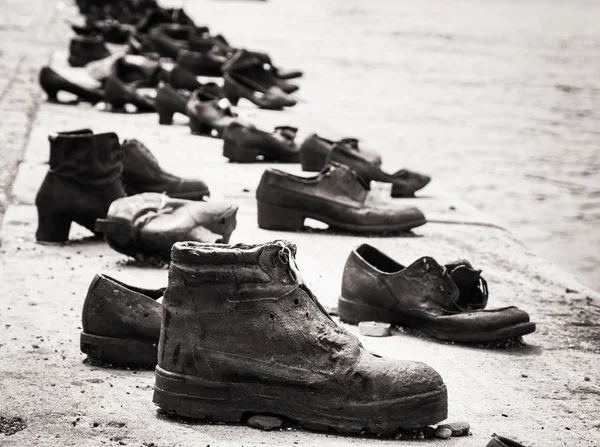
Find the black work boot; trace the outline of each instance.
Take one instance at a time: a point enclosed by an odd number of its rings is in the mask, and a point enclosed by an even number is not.
[[[176,176],[163,170],[154,156],[140,141],[133,139],[123,141],[122,147],[124,157],[122,179],[123,185],[128,195],[132,195],[147,192],[165,193],[170,197],[194,200],[201,200],[210,194],[208,186],[201,179],[187,179]]]
[[[111,54],[105,44],[104,38],[101,36],[74,36],[70,42],[68,63],[74,67],[82,67],[90,62],[106,58]]]
[[[394,433],[399,428],[416,428],[439,422],[447,416],[447,391],[442,379],[436,371],[422,363],[381,358],[366,351],[358,339],[333,321],[303,281],[295,261],[296,246],[283,241],[254,245],[222,245],[187,242],[175,243],[172,249],[168,284],[164,297],[153,402],[166,412],[198,419],[211,418],[215,421],[239,421],[244,414],[268,413],[289,418],[311,429],[358,433],[365,429],[372,433]]]
[[[50,147],[49,170],[37,194],[35,203],[38,211],[39,223],[35,238],[40,242],[59,243],[67,241],[71,224],[75,222],[94,232],[95,220],[106,216],[109,206],[113,201],[126,195],[121,182],[121,175],[123,167],[122,158],[122,151],[117,135],[113,133],[95,134],[88,129],[49,135]]]

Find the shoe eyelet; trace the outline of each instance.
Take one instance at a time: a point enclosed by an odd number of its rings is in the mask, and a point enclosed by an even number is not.
[[[293,301],[294,306],[296,306],[296,307],[300,305],[300,300],[297,298],[296,297]]]

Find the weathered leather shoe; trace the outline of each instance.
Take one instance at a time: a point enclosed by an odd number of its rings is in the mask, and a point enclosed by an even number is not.
[[[382,162],[380,154],[375,151],[359,148],[359,144],[358,139],[352,138],[345,138],[338,141],[334,141],[323,138],[315,134],[310,134],[300,146],[300,159],[303,171],[318,172],[326,165],[331,158],[331,153],[336,144],[343,145],[347,148],[358,153],[356,157],[361,158],[365,163],[377,166],[381,166]]]
[[[222,76],[222,66],[227,61],[226,57],[217,54],[213,51],[202,52],[183,50],[182,48],[179,52],[176,60],[178,64],[198,76]]]
[[[101,36],[74,36],[70,42],[68,64],[74,67],[82,67],[90,62],[106,58],[111,54],[105,44],[104,38]]]
[[[198,135],[210,135],[213,129],[214,129],[219,137],[226,127],[237,120],[237,115],[231,108],[229,101],[225,98],[221,98],[217,95],[222,91],[216,84],[212,84],[212,86],[206,85],[194,91],[190,97],[186,105],[186,115],[190,118],[189,125],[192,133]]]
[[[177,64],[176,64],[171,67],[163,67],[159,76],[160,80],[170,85],[176,89],[183,89],[193,91],[203,86],[197,79],[197,78],[193,73]]]
[[[152,112],[156,111],[155,100],[155,95],[147,94],[138,87],[137,83],[126,83],[114,76],[109,76],[106,81],[104,96],[104,100],[112,106],[116,110],[123,109],[127,103],[135,106],[138,112],[142,113],[147,112]]]
[[[89,287],[83,307],[82,318],[82,330],[80,338],[80,348],[92,363],[110,364],[114,366],[154,368],[157,362],[157,346],[159,342],[162,307],[156,300],[163,296],[165,288],[151,290],[127,285],[106,275],[98,274],[94,278]]]
[[[210,418],[214,421],[237,422],[245,415],[266,413],[289,418],[310,429],[355,433],[366,430],[372,433],[395,433],[397,429],[422,427],[445,419],[447,414],[447,394],[445,385],[437,372],[423,363],[385,359],[365,351],[357,338],[333,322],[304,282],[295,261],[296,247],[282,240],[258,245],[219,245],[184,242],[173,245],[168,286],[163,299],[163,314],[153,401],[165,412],[198,419]]]
[[[273,133],[267,132],[235,122],[228,125],[223,134],[224,145],[222,154],[232,162],[244,163],[260,161],[271,162],[297,163],[299,160],[299,150],[294,141],[296,135],[297,129],[289,126],[276,127]]]
[[[95,104],[103,100],[104,96],[104,92],[101,87],[89,87],[82,84],[74,79],[70,80],[64,75],[60,74],[48,66],[44,66],[40,71],[39,80],[41,86],[47,95],[49,101],[58,102],[57,94],[62,91],[70,93],[76,96],[79,100],[93,104]]]
[[[487,287],[477,271],[464,262],[450,265],[450,272],[430,257],[424,257],[405,267],[370,245],[364,244],[351,252],[344,269],[341,294],[338,305],[339,316],[343,321],[354,324],[364,321],[379,321],[419,329],[433,338],[459,342],[491,342],[524,335],[535,331],[535,324],[530,322],[527,313],[515,307],[509,307],[484,311],[487,301]],[[452,279],[457,279],[460,287]]]
[[[224,90],[227,98],[236,106],[240,98],[245,98],[261,108],[268,109],[280,110],[284,107],[290,107],[295,105],[297,102],[287,95],[277,84],[277,82],[272,73],[264,67],[264,63],[252,53],[245,50],[238,50],[234,56],[223,65],[224,79]]]
[[[105,218],[96,220],[96,230],[103,233],[109,246],[120,253],[142,260],[148,257],[158,257],[168,262],[172,245],[179,241],[215,242],[227,243],[236,226],[237,206],[216,202],[197,202],[181,199],[174,199],[162,194],[154,193],[144,193],[117,200],[112,203]]]
[[[258,224],[260,228],[276,230],[298,231],[302,229],[305,218],[311,218],[325,223],[334,228],[355,232],[381,233],[407,231],[426,223],[425,215],[416,208],[399,206],[390,201],[381,200],[372,204],[367,199],[369,191],[368,187],[360,177],[346,166],[334,163],[328,166],[315,177],[300,177],[270,168],[264,172],[256,194],[258,205]]]
[[[313,134],[306,138],[301,147],[301,163],[304,171],[318,171],[320,166],[335,162],[346,165],[368,182],[374,181],[392,184],[391,196],[396,198],[401,197],[414,197],[414,193],[428,184],[432,180],[429,176],[404,169],[393,174],[389,174],[381,169],[381,156],[375,151],[362,150],[357,139],[353,138],[346,138],[335,142],[325,139]]]
[[[113,133],[93,134],[89,129],[53,134],[49,136],[50,146],[49,170],[36,196],[36,204],[39,222],[36,236],[37,242],[60,243],[67,241],[72,221],[75,222],[94,232],[94,224],[96,219],[104,217],[113,201],[126,195],[121,182],[122,165],[122,151],[117,135]]]
[[[124,188],[128,195],[133,195],[148,192],[164,193],[171,197],[176,198],[194,200],[201,200],[210,195],[208,186],[201,179],[185,179],[166,172],[161,168],[156,159],[148,149],[139,141],[133,139],[122,142],[123,155],[123,167],[122,180]]]

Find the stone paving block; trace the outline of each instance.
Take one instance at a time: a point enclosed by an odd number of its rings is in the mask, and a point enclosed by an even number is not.
[[[33,204],[37,193],[48,170],[48,165],[44,164],[31,164],[27,162],[23,162],[19,164],[13,185],[12,194],[15,203],[24,204]]]

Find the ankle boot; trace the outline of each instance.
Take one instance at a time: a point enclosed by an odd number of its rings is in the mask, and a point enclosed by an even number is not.
[[[358,339],[332,320],[303,281],[295,260],[296,247],[283,240],[264,244],[224,246],[186,242],[174,244],[172,251],[168,286],[163,299],[163,312],[153,402],[166,412],[198,419],[210,418],[214,421],[237,422],[245,415],[267,413],[291,419],[310,429],[339,431],[345,433],[394,433],[400,428],[422,427],[444,420],[447,414],[447,394],[445,385],[437,372],[423,363],[386,359],[366,351]]]
[[[237,206],[218,202],[196,202],[188,200],[170,198],[163,194],[151,193],[143,193],[117,200],[112,203],[105,218],[96,220],[96,229],[104,234],[107,242],[112,249],[141,261],[156,257],[169,262],[171,249],[173,243],[181,241],[218,242],[227,243],[236,226]]]
[[[106,57],[110,56],[110,52],[107,48],[103,36],[74,36],[70,42],[70,46],[68,63],[74,67],[82,67],[90,62],[106,58]]]
[[[128,195],[132,195],[147,192],[166,193],[169,197],[193,200],[201,200],[210,194],[208,186],[201,179],[185,179],[166,172],[161,168],[156,159],[148,149],[139,141],[133,139],[124,141],[122,145],[123,153],[123,167],[122,180],[124,188]]]
[[[147,289],[130,286],[106,275],[97,274],[90,285],[84,302],[82,314],[82,330],[80,338],[80,348],[92,363],[109,364],[122,367],[126,366],[154,368],[157,361],[157,346],[160,334],[160,326],[162,307],[156,300],[162,297],[165,289]]]
[[[93,134],[88,128],[80,131],[59,133],[49,136],[50,146],[50,155],[49,170],[36,196],[39,223],[35,238],[40,242],[50,242],[59,243],[67,241],[71,224],[75,222],[94,232],[94,224],[96,219],[104,217],[113,201],[126,195],[121,182],[122,162],[122,151],[116,133]]]

